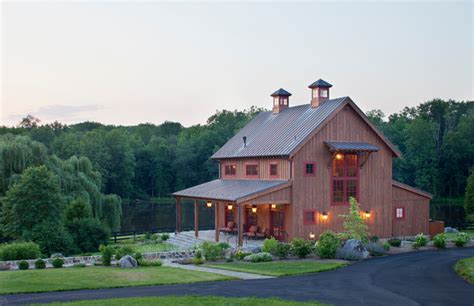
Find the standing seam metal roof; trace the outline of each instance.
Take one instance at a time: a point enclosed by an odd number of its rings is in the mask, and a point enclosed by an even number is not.
[[[380,149],[378,147],[368,143],[362,142],[338,142],[326,141],[325,143],[331,150],[352,151],[361,151],[376,152]]]
[[[211,158],[215,159],[226,158],[258,157],[269,156],[287,156],[317,128],[327,118],[340,106],[341,106],[348,97],[344,97],[336,99],[328,100],[320,106],[314,108],[307,104],[288,108],[278,114],[274,114],[270,111],[260,113],[214,154]],[[247,136],[246,146],[243,145],[243,137]]]

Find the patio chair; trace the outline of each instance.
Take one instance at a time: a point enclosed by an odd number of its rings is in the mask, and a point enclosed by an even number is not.
[[[260,239],[268,238],[270,235],[269,229],[265,228],[260,232],[256,232],[255,234],[255,238]]]
[[[256,234],[258,230],[258,227],[254,225],[253,225],[247,230],[249,231],[243,234],[245,237],[252,238],[256,238]]]
[[[220,232],[228,233],[232,233],[234,230],[234,222],[230,221],[227,224],[227,226],[219,229]]]

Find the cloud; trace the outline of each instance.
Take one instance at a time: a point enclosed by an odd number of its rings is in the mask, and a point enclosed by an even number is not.
[[[18,122],[27,115],[30,114],[40,119],[43,123],[46,122],[58,121],[64,123],[70,123],[91,120],[91,114],[102,108],[98,105],[75,105],[77,106],[69,105],[48,105],[40,108],[36,111],[29,112],[28,114],[15,114],[9,115],[6,119],[10,122]]]

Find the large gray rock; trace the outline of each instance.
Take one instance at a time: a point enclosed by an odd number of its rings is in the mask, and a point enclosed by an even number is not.
[[[459,231],[455,228],[449,227],[445,227],[444,232],[447,233],[458,233]]]
[[[367,258],[369,255],[369,253],[363,243],[359,240],[353,239],[348,239],[342,247],[337,250],[336,255],[337,258],[349,260],[359,260]]]
[[[129,255],[124,255],[118,262],[118,266],[121,268],[136,268],[138,265],[137,260],[131,256]]]

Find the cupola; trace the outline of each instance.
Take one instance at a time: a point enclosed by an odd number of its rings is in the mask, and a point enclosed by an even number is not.
[[[311,107],[317,107],[329,99],[329,90],[332,86],[331,84],[321,79],[320,79],[308,86],[311,90]]]
[[[275,92],[270,96],[273,97],[273,113],[275,114],[279,113],[285,109],[289,107],[289,98],[292,94],[288,92],[282,88],[281,88]]]

